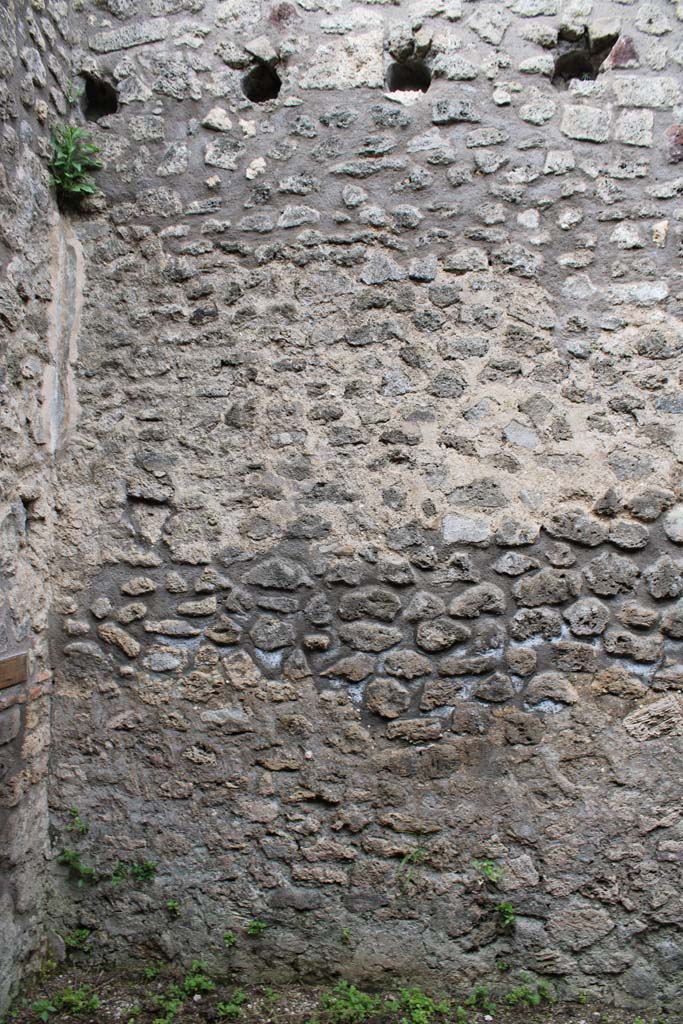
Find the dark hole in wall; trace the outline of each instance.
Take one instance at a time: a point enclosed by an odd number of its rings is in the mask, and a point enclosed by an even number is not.
[[[427,92],[431,83],[431,72],[425,63],[419,59],[402,62],[393,62],[388,68],[385,81],[387,91],[418,91]]]
[[[592,43],[587,34],[582,37],[567,44],[563,52],[556,57],[552,83],[559,86],[566,85],[573,79],[584,80],[595,80],[602,64],[611,51],[617,40],[617,36],[600,40],[597,46]]]
[[[114,86],[102,79],[86,75],[83,95],[82,108],[86,119],[90,121],[96,121],[105,116],[116,113],[119,107],[118,94]]]
[[[258,63],[248,71],[242,80],[242,90],[247,99],[254,103],[261,103],[277,97],[281,87],[281,81],[275,69],[264,63]]]

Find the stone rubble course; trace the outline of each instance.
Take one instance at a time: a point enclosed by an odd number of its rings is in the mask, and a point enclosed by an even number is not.
[[[259,941],[237,942],[230,961],[245,978],[339,976],[383,985],[391,975],[448,986],[497,981],[501,960],[552,982],[562,998],[588,991],[633,1012],[679,1008],[681,789],[675,769],[683,741],[683,335],[681,275],[683,208],[683,4],[666,0],[553,0],[354,2],[344,0],[16,0],[0,13],[0,328],[6,357],[0,369],[0,656],[31,650],[32,679],[0,694],[0,925],[0,1010],[28,966],[76,926],[93,928],[92,958],[113,963],[136,955],[224,963],[223,934],[258,918],[270,925]],[[46,169],[52,127],[67,120],[85,126],[103,153],[97,193],[75,209],[58,209]],[[156,863],[153,883],[79,887],[56,856],[67,847],[105,876],[119,861]],[[567,80],[559,73],[574,50],[597,72]],[[388,92],[388,84],[417,68],[428,88]],[[97,81],[116,91],[116,112],[96,108]],[[472,865],[489,859],[502,868],[496,887]],[[516,926],[506,929],[494,907],[510,899]],[[90,831],[68,832],[73,806]],[[184,907],[173,921],[165,908],[170,898]]]

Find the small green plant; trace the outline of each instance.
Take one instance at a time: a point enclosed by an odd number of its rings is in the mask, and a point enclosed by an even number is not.
[[[259,937],[269,928],[267,923],[257,919],[248,922],[246,928],[246,935],[253,937]]]
[[[54,1000],[59,1010],[64,1010],[69,1013],[77,1015],[84,1014],[99,1008],[101,1004],[99,997],[91,992],[90,986],[84,986],[77,989],[68,987],[61,993]]]
[[[405,894],[414,881],[415,869],[426,860],[427,852],[425,848],[418,842],[417,846],[404,855],[399,864],[397,875],[400,891]]]
[[[47,1022],[52,1014],[58,1013],[63,1010],[68,1014],[78,1015],[85,1014],[98,1009],[101,1004],[99,997],[91,992],[89,985],[78,988],[68,987],[61,993],[49,999],[39,999],[30,1006],[38,1021]]]
[[[80,816],[78,809],[75,807],[71,807],[68,812],[71,819],[70,823],[67,827],[67,832],[76,832],[82,835],[88,834],[89,828],[87,824]]]
[[[141,861],[133,863],[118,860],[113,871],[108,877],[110,882],[114,885],[119,885],[128,879],[143,883],[153,880],[157,871],[157,866],[155,862],[151,861]]]
[[[98,875],[94,868],[83,864],[81,860],[80,854],[76,851],[68,849],[63,849],[57,857],[57,862],[68,867],[70,876],[75,878],[78,887],[82,887],[86,884],[94,884],[98,879]]]
[[[390,1011],[400,1015],[399,1024],[431,1024],[435,1017],[448,1014],[450,1010],[450,1003],[446,1000],[437,1003],[417,986],[412,986],[399,989],[398,997],[388,1002],[387,1007]]]
[[[280,999],[280,995],[275,990],[268,986],[266,986],[263,991],[265,1001],[270,1004],[276,1004]]]
[[[588,993],[583,991],[578,994],[578,1000],[579,1004],[584,1006],[588,1004],[589,1000]]]
[[[130,865],[130,874],[135,881],[142,882],[152,881],[156,875],[157,869],[156,863],[152,861],[144,861],[134,863]]]
[[[69,81],[64,90],[64,95],[67,102],[70,106],[75,105],[84,92],[84,87],[77,85],[74,81]]]
[[[495,862],[489,859],[481,861],[474,860],[472,863],[476,870],[480,872],[489,883],[496,885],[502,880],[504,873],[502,867]]]
[[[243,1005],[248,998],[242,989],[236,988],[228,1002],[219,1002],[216,1006],[216,1010],[220,1018],[231,1020],[237,1020],[243,1015]]]
[[[49,999],[45,998],[33,1002],[31,1008],[38,1021],[45,1022],[49,1020],[51,1014],[58,1012],[58,1007]]]
[[[495,1003],[491,997],[487,986],[481,985],[476,985],[465,1001],[465,1006],[474,1009],[478,1009],[489,1014],[493,1013],[495,1009]]]
[[[166,903],[166,909],[172,918],[178,918],[181,914],[180,905],[178,901],[174,899],[169,899]]]
[[[543,981],[535,983],[528,975],[522,975],[522,982],[508,993],[505,997],[505,1002],[510,1006],[524,1005],[529,1007],[534,1006],[538,1006],[545,1002],[549,1003],[553,1001],[553,996],[549,985]]]
[[[182,992],[187,996],[192,996],[206,992],[214,991],[215,987],[215,983],[206,973],[206,966],[202,961],[196,960],[191,963],[189,972],[185,978],[182,985]]]
[[[327,1014],[331,1024],[362,1024],[379,1009],[380,1003],[379,998],[363,992],[349,982],[342,980],[336,985],[332,991],[323,995],[321,1001],[321,1007]]]
[[[504,960],[497,960],[496,965],[497,969],[502,973],[508,972],[511,968],[510,963]]]
[[[148,981],[155,980],[159,975],[161,967],[161,963],[157,961],[145,967],[143,971],[143,978]]]
[[[109,881],[114,885],[119,885],[128,878],[129,872],[129,868],[126,862],[119,860],[116,865],[113,871],[109,877]]]
[[[230,948],[234,947],[237,943],[237,937],[233,931],[226,931],[223,935],[223,943],[226,948]]]
[[[513,904],[507,900],[498,904],[496,908],[502,927],[506,929],[510,929],[514,928],[516,920],[516,913]]]
[[[65,936],[64,939],[65,944],[68,948],[76,950],[84,950],[91,933],[90,929],[86,928],[79,928]]]
[[[345,945],[349,945],[351,941],[351,931],[349,926],[344,926],[341,930],[340,939],[341,943]]]
[[[456,1024],[469,1024],[469,1019],[467,1014],[464,1008],[460,1004],[455,1008],[456,1018]]]
[[[62,124],[54,129],[52,138],[53,150],[50,162],[51,182],[63,199],[77,200],[86,195],[93,195],[96,191],[96,186],[89,172],[100,169],[103,165],[99,159],[99,148],[91,140],[91,136],[80,127]]]

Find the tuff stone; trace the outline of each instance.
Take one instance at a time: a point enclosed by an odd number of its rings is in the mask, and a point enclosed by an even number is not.
[[[442,616],[420,622],[416,630],[416,644],[423,649],[431,653],[447,649],[468,639],[472,633],[467,627]]]
[[[458,618],[476,618],[484,612],[491,614],[503,614],[506,608],[505,593],[493,583],[483,583],[471,587],[460,595],[452,600],[448,609],[448,615]]]
[[[361,621],[340,627],[339,633],[342,639],[351,647],[357,650],[377,653],[388,649],[397,644],[403,638],[400,630],[394,627],[384,626],[368,621]]]
[[[633,589],[641,572],[635,563],[623,557],[606,553],[595,558],[584,567],[583,572],[589,589],[601,596],[611,596],[621,593],[627,593]]]
[[[384,670],[391,675],[410,680],[428,674],[432,671],[432,662],[426,657],[412,650],[400,650],[389,652],[384,661]]]
[[[543,569],[538,572],[518,580],[513,586],[513,592],[517,602],[521,605],[532,608],[547,604],[561,604],[579,593],[581,587],[580,576],[576,573],[562,570],[550,569]]]
[[[338,612],[340,617],[344,620],[353,620],[368,617],[391,623],[401,609],[401,602],[397,595],[385,589],[377,587],[366,587],[351,592],[343,596],[340,602]]]
[[[594,598],[585,598],[576,602],[563,611],[563,615],[568,622],[572,633],[578,636],[595,636],[603,633],[609,620],[609,609],[600,601]]]
[[[366,686],[364,698],[366,707],[374,713],[384,718],[391,719],[397,718],[407,710],[410,705],[410,692],[395,679],[383,678],[377,678]]]

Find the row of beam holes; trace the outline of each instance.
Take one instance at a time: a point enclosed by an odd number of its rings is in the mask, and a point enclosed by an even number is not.
[[[591,48],[589,38],[585,35],[556,58],[552,83],[557,86],[567,85],[572,79],[595,80],[600,67],[617,41],[617,37],[611,38],[598,50]],[[388,92],[403,91],[428,91],[432,78],[431,71],[425,62],[420,60],[390,63],[385,80],[385,86]],[[117,112],[119,103],[116,89],[110,83],[92,76],[86,76],[83,98],[83,110],[87,120],[96,121],[103,117]],[[262,103],[277,97],[281,88],[281,80],[275,68],[264,62],[258,62],[242,78],[242,90],[246,98],[255,103]]]

